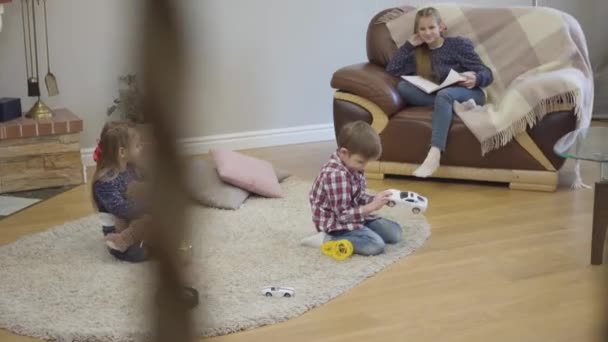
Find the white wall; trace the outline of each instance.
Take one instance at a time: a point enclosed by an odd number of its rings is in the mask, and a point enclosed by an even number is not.
[[[332,123],[332,93],[329,84],[332,73],[340,66],[365,61],[365,32],[369,20],[378,8],[374,2],[366,0],[312,0],[308,1],[262,0],[251,1],[239,0],[218,0],[214,1],[189,1],[187,7],[187,22],[191,32],[198,35],[191,39],[192,58],[200,64],[193,66],[191,93],[193,100],[190,112],[190,124],[185,135],[194,136],[328,123]]]
[[[194,61],[189,82],[188,123],[182,136],[194,137],[332,123],[332,91],[329,85],[331,74],[341,66],[365,61],[365,34],[369,20],[379,10],[395,5],[435,3],[439,1],[362,0],[184,0],[185,23],[189,30],[190,59]],[[136,70],[133,58],[136,27],[132,20],[139,17],[138,6],[143,0],[49,0],[52,69],[59,81],[61,95],[46,101],[52,106],[67,106],[84,118],[83,147],[93,146],[105,117],[105,111],[116,95],[117,75]],[[33,102],[26,97],[25,73],[21,29],[20,1],[5,6],[4,29],[0,34],[0,96],[22,97],[26,108]],[[463,2],[478,4],[526,5],[532,2],[527,0],[471,0]]]

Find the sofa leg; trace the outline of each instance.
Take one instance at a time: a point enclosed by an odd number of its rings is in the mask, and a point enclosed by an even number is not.
[[[367,179],[378,180],[384,180],[385,176],[385,174],[383,173],[375,173],[365,172],[365,175]]]
[[[513,190],[537,191],[550,192],[555,192],[557,188],[557,184],[553,185],[547,184],[537,184],[521,183],[513,182],[509,184],[509,188]]]

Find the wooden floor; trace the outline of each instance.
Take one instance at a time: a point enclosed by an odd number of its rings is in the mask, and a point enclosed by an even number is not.
[[[468,183],[421,181],[409,178],[369,182],[374,189],[397,188],[420,192],[430,199],[430,207],[427,216],[432,226],[432,236],[424,248],[404,259],[335,300],[300,317],[285,323],[209,340],[213,342],[268,341],[280,336],[281,340],[326,342],[347,341],[534,341],[605,341],[606,316],[604,312],[608,274],[606,266],[593,267],[589,265],[592,202],[592,190],[572,191],[564,187],[556,193],[521,192],[509,190],[504,186]],[[0,244],[6,244],[20,237],[92,213],[87,186],[81,186],[0,222]],[[332,142],[255,150],[247,153],[267,159],[305,179],[312,179],[334,148]],[[583,164],[584,179],[590,184],[597,179],[598,173],[595,164]],[[0,342],[33,340],[0,331]]]

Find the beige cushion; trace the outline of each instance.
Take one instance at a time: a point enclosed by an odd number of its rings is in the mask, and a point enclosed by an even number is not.
[[[207,206],[222,209],[237,209],[242,205],[249,195],[249,192],[227,183],[223,182],[213,164],[205,160],[197,159],[193,159],[189,164],[189,168],[187,174],[187,183],[192,197],[201,204]]]
[[[200,159],[192,159],[189,164],[187,175],[187,182],[192,198],[203,205],[215,208],[235,210],[242,206],[245,201],[249,196],[250,192],[224,182],[220,177],[212,162]],[[278,180],[280,183],[292,175],[286,170],[274,168]]]
[[[281,169],[275,167],[274,170],[277,176],[279,183],[283,182],[284,180],[291,176],[291,175],[288,171]]]
[[[278,198],[282,197],[282,190],[274,170],[272,164],[267,161],[260,159],[224,148],[214,148],[210,150],[210,154],[215,164],[221,179],[225,182],[265,197],[274,198]]]

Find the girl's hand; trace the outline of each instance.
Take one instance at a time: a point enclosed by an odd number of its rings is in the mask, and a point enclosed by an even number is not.
[[[476,73],[471,71],[467,71],[469,72],[464,72],[459,75],[464,76],[465,80],[460,82],[459,84],[464,87],[471,89],[475,87],[476,85],[477,80]]]
[[[120,232],[124,230],[129,227],[129,223],[127,220],[116,217],[114,219],[116,232]]]
[[[414,34],[413,36],[408,39],[408,42],[415,47],[420,45],[424,42],[423,41],[420,37],[419,34]]]

